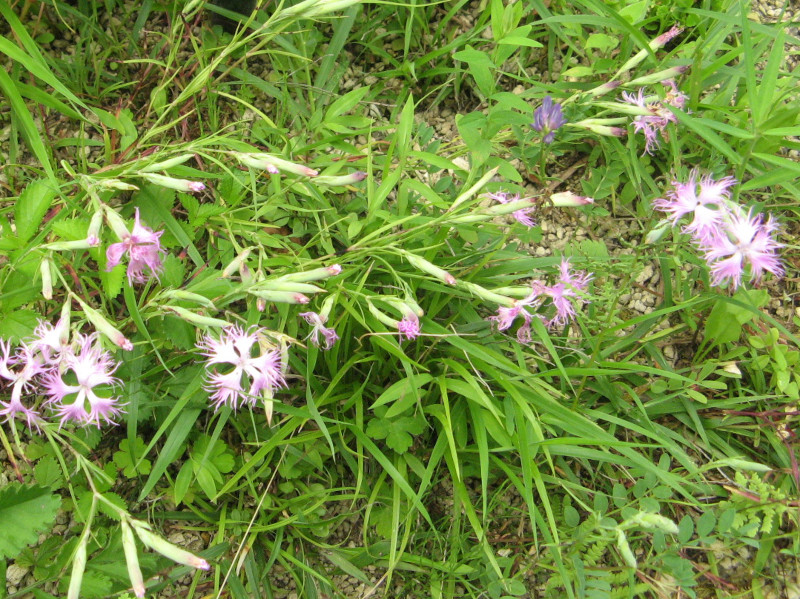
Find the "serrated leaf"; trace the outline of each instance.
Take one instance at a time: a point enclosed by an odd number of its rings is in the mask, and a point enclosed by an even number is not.
[[[142,454],[143,455],[146,449],[146,445],[141,438],[136,437],[132,448],[129,439],[125,439],[120,442],[120,450],[113,454],[113,460],[117,467],[123,470],[123,474],[130,479],[138,474],[149,474],[151,467],[151,462],[146,459],[142,459],[137,470],[136,464]]]
[[[49,456],[45,456],[37,462],[34,468],[34,476],[38,484],[56,490],[62,486],[63,479],[62,472],[55,458]]]
[[[24,485],[17,483],[11,483],[0,491],[0,543],[0,559],[14,558],[25,546],[36,542],[38,538],[38,533],[47,529],[54,523],[61,500],[46,487],[35,485]]]
[[[22,243],[27,242],[36,232],[57,194],[57,190],[49,182],[42,180],[37,180],[30,183],[20,195],[15,205],[14,213],[17,236]]]

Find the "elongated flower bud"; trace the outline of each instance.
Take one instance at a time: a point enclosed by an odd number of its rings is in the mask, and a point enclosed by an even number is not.
[[[134,191],[140,189],[135,185],[126,183],[118,179],[110,178],[112,179],[101,179],[92,181],[92,184],[101,189],[111,189],[123,191]]]
[[[614,124],[626,122],[626,117],[617,117],[619,118],[601,119],[585,119],[581,121],[569,124],[571,126],[581,128],[601,135],[621,137],[627,135],[627,130],[621,127],[613,126]]]
[[[325,289],[309,283],[304,283],[279,279],[262,280],[248,289],[254,291],[280,291],[306,294],[305,293],[313,294],[325,292]]]
[[[201,182],[192,181],[153,173],[140,172],[139,175],[143,178],[152,183],[163,187],[187,193],[200,192],[205,190],[205,185]]]
[[[172,305],[166,305],[160,307],[163,312],[170,312],[187,322],[197,325],[207,327],[214,327],[223,328],[231,325],[230,323],[224,320],[198,314],[181,307]]]
[[[96,247],[100,245],[100,232],[103,220],[103,211],[99,209],[94,212],[91,218],[87,233],[86,242],[90,247]]]
[[[89,249],[92,247],[96,247],[97,244],[93,245],[87,238],[83,240],[80,240],[48,243],[41,246],[42,249],[53,251],[68,251]]]
[[[614,90],[620,86],[621,82],[619,81],[609,81],[587,92],[590,95],[594,97],[599,97]]]
[[[177,546],[167,541],[149,530],[149,525],[143,522],[136,520],[131,520],[131,524],[136,534],[145,546],[178,563],[195,568],[206,570],[210,569],[208,562]]]
[[[393,318],[382,312],[375,307],[371,301],[368,301],[368,308],[372,315],[384,324],[391,327],[396,328],[398,327],[399,321]]]
[[[337,293],[329,296],[323,301],[319,314],[320,318],[325,322],[328,318],[333,305],[337,297]]]
[[[652,230],[648,232],[645,238],[646,243],[650,244],[658,242],[663,237],[665,233],[673,228],[673,222],[667,219],[662,219]]]
[[[303,305],[309,303],[309,298],[301,293],[288,291],[256,290],[250,289],[247,292],[263,300],[278,303],[300,304]]]
[[[667,80],[672,79],[684,73],[688,70],[689,66],[677,66],[634,79],[626,84],[630,86],[643,86],[661,82]]]
[[[42,280],[42,294],[45,300],[50,300],[53,296],[52,276],[51,269],[51,260],[45,256],[40,264],[40,269]]]
[[[668,518],[659,514],[647,512],[639,512],[625,522],[634,525],[638,525],[647,528],[657,528],[665,532],[672,534],[679,534],[679,529],[675,522]]]
[[[107,222],[119,240],[123,240],[130,237],[130,233],[124,220],[114,209],[107,205],[103,204],[102,207],[104,211]]]
[[[123,334],[107,321],[102,314],[81,300],[78,296],[71,294],[74,299],[79,303],[86,317],[92,324],[96,330],[106,337],[113,343],[119,347],[128,351],[133,350],[133,345]]]
[[[217,309],[213,301],[202,295],[191,292],[181,289],[168,289],[163,291],[160,296],[169,299],[174,299],[192,302],[214,310]]]
[[[233,153],[241,163],[254,168],[265,170],[274,174],[277,170],[284,171],[303,176],[314,177],[318,176],[318,171],[302,165],[288,161],[282,158],[266,153],[237,153]]]
[[[55,326],[55,329],[60,333],[58,338],[62,346],[64,346],[68,343],[70,334],[71,303],[68,298],[62,306],[60,317]]]
[[[122,543],[129,577],[135,596],[141,598],[145,596],[145,587],[138,559],[134,536],[131,528],[125,518],[121,518],[121,529]]]
[[[139,173],[148,173],[168,170],[169,169],[182,164],[186,162],[195,155],[190,153],[186,153],[169,159],[151,164],[140,169]]]
[[[427,260],[413,253],[402,250],[400,250],[402,254],[411,265],[420,270],[435,277],[449,285],[456,285],[456,279],[447,271],[433,264]],[[501,204],[497,206],[503,207],[504,205]]]
[[[459,288],[463,288],[479,298],[507,307],[513,307],[516,303],[514,299],[494,292],[474,283],[461,280],[459,284]]]
[[[253,248],[246,248],[235,257],[223,270],[221,276],[223,278],[230,278],[233,274],[235,272],[240,269],[240,267],[249,257]]]
[[[86,564],[87,554],[87,546],[89,535],[85,533],[81,536],[73,560],[69,586],[68,588],[67,599],[79,599],[81,586]]]
[[[475,195],[493,178],[500,167],[495,167],[486,173],[474,184],[468,189],[461,193],[453,202],[447,211],[451,212],[461,204]]]
[[[520,198],[522,199],[513,200],[502,203],[495,204],[485,209],[486,214],[497,216],[511,214],[520,210],[531,209],[535,204],[534,198]]]
[[[621,528],[617,528],[617,547],[621,555],[628,566],[632,568],[637,568],[637,560],[629,545],[624,531]]]
[[[351,185],[362,181],[366,178],[367,174],[361,171],[357,171],[348,175],[336,176],[319,176],[315,177],[314,182],[318,184],[330,186],[340,186]]]
[[[594,199],[586,196],[580,196],[569,191],[553,194],[550,196],[550,200],[554,206],[561,207],[575,207],[582,206],[594,203]]]
[[[323,280],[339,274],[342,272],[342,268],[339,264],[335,264],[328,267],[324,267],[302,272],[290,273],[282,276],[276,280],[286,281],[307,282]]]
[[[648,45],[651,53],[667,44],[669,41],[682,32],[682,28],[675,26],[668,31],[653,39]],[[632,57],[621,67],[617,73],[618,75],[630,70],[645,60],[650,53],[645,49],[643,49]]]

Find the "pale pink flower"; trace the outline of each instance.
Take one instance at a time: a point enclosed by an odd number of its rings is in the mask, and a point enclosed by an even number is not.
[[[35,427],[39,418],[38,413],[22,403],[23,392],[26,398],[33,392],[32,380],[43,372],[43,368],[31,348],[24,344],[12,355],[11,344],[0,339],[0,378],[7,380],[11,383],[11,393],[8,401],[0,401],[0,416],[5,416],[7,421],[12,420],[16,414],[21,414],[25,419],[29,428]]]
[[[335,330],[324,326],[327,321],[327,317],[310,311],[298,314],[309,324],[312,325],[312,329],[308,337],[314,345],[318,347],[322,346],[326,350],[331,349],[339,338]],[[322,335],[324,341],[320,342],[320,335]]]
[[[48,397],[47,404],[53,408],[61,420],[61,427],[70,420],[82,425],[95,424],[99,429],[101,419],[110,424],[114,424],[113,418],[121,412],[118,398],[108,392],[120,382],[112,375],[118,366],[109,353],[103,350],[99,342],[99,334],[95,332],[89,335],[76,334],[76,345],[78,349],[64,356],[61,368],[49,370],[43,377],[43,386]]]
[[[667,124],[677,122],[675,115],[663,106],[660,101],[647,98],[643,89],[639,89],[637,94],[622,92],[623,100],[647,111],[647,115],[637,115],[633,121],[634,131],[643,133],[645,137],[645,153],[652,154],[654,149],[660,146],[660,137],[668,139]],[[676,99],[675,93],[671,98]]]
[[[262,333],[262,329],[250,329],[246,331],[236,325],[224,329],[219,340],[207,335],[198,346],[207,358],[209,373],[206,390],[212,393],[210,399],[216,411],[225,404],[235,411],[240,405],[255,405],[258,398],[270,399],[276,388],[287,386],[281,370],[281,356],[279,350],[264,350],[259,346],[258,337]],[[212,370],[212,365],[226,365],[232,368],[223,370],[217,369]]]
[[[138,207],[135,212],[135,221],[133,229],[130,233],[122,236],[120,242],[109,246],[106,253],[107,261],[107,270],[109,271],[119,264],[123,255],[128,252],[129,259],[127,274],[129,282],[145,283],[149,277],[145,275],[145,269],[149,270],[150,276],[157,278],[163,267],[161,255],[165,253],[160,244],[160,238],[164,231],[155,232],[140,223]]]
[[[692,215],[692,222],[683,227],[683,231],[691,235],[698,244],[705,243],[719,235],[722,224],[730,212],[727,201],[730,195],[729,188],[736,184],[736,180],[731,177],[725,177],[717,181],[706,175],[698,181],[698,173],[694,170],[686,183],[673,180],[673,189],[668,192],[666,198],[656,199],[653,203],[655,208],[667,213],[667,218],[674,224],[684,216]]]
[[[723,233],[713,238],[707,239],[701,247],[710,266],[713,286],[723,286],[728,280],[735,290],[740,284],[747,265],[749,264],[750,280],[759,282],[766,272],[770,272],[776,276],[782,276],[784,272],[776,251],[783,246],[774,240],[773,235],[778,227],[770,217],[765,223],[761,214],[753,215],[749,212],[738,211],[730,214],[724,225]]]
[[[516,335],[519,342],[523,344],[528,344],[531,340],[531,323],[533,318],[538,316],[527,308],[537,309],[541,304],[541,297],[547,288],[540,280],[533,280],[531,283],[531,293],[523,299],[517,300],[513,307],[500,306],[496,315],[488,317],[488,320],[494,323],[498,331],[503,331],[509,329],[519,316],[523,321],[517,331]]]
[[[549,327],[554,325],[562,326],[574,319],[576,312],[573,301],[583,302],[579,295],[585,291],[592,277],[584,271],[571,271],[569,260],[564,257],[560,265],[560,273],[558,281],[555,285],[544,287],[544,293],[550,297],[556,309],[555,315],[545,324]]]
[[[57,366],[62,360],[62,358],[69,354],[70,350],[69,343],[69,334],[68,325],[63,318],[58,320],[55,326],[45,321],[40,321],[34,331],[34,337],[30,342],[30,349],[34,352],[38,352],[41,356],[44,364],[51,366]]]

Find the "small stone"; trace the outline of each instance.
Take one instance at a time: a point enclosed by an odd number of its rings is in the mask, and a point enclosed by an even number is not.
[[[16,586],[20,584],[29,571],[29,568],[20,566],[15,563],[9,566],[6,571],[6,579],[8,584]]]

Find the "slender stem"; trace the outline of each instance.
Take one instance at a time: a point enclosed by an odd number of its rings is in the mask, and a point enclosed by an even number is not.
[[[0,440],[8,456],[8,458],[13,468],[17,478],[20,483],[24,482],[22,475],[17,462],[14,455],[13,450],[3,429],[3,427],[0,427]],[[12,423],[12,428],[14,428]]]

